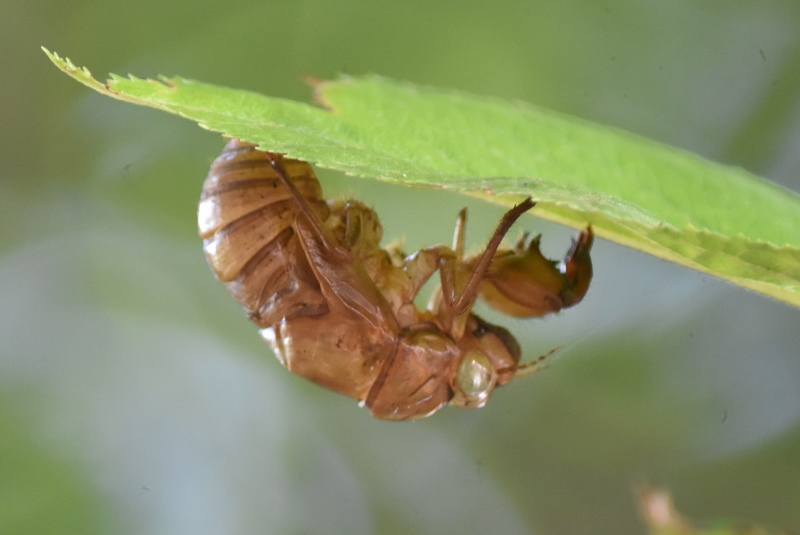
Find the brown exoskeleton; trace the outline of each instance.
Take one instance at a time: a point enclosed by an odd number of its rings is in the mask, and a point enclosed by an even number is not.
[[[508,383],[517,373],[536,363],[520,364],[520,346],[507,330],[484,321],[471,311],[479,296],[495,309],[518,318],[539,316],[576,304],[586,293],[593,272],[589,255],[593,239],[591,229],[581,232],[561,264],[545,259],[539,251],[538,239],[520,241],[513,250],[498,249],[501,241],[516,219],[534,205],[530,197],[506,213],[482,254],[464,257],[465,210],[459,214],[453,248],[434,245],[404,259],[398,250],[380,248],[382,230],[377,214],[358,201],[323,201],[320,185],[308,163],[257,150],[253,145],[232,140],[215,161],[204,184],[198,218],[206,256],[214,272],[246,310],[283,365],[291,371],[325,387],[361,401],[378,419],[399,420],[427,417],[448,403],[466,408],[483,407],[495,387]],[[438,270],[442,284],[426,310],[418,310],[413,301],[423,285]]]

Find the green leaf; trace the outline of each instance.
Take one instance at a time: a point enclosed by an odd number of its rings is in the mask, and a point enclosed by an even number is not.
[[[197,82],[178,77],[149,80],[114,75],[104,84],[94,79],[88,70],[45,50],[50,59],[63,71],[96,91],[120,100],[162,109],[198,122],[202,127],[329,168],[362,177],[452,190],[508,205],[528,195],[538,202],[534,215],[580,229],[591,223],[598,236],[729,281],[800,307],[800,197],[741,169],[720,165],[632,134],[525,104],[508,102],[404,84],[373,76],[320,82],[315,85],[316,98],[325,108]]]

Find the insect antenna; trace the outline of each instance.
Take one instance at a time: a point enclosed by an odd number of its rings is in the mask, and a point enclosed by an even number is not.
[[[555,352],[563,348],[563,344],[555,347],[531,361],[524,364],[502,369],[497,372],[500,374],[515,371],[515,378],[521,377],[533,374],[546,368],[547,366],[542,366],[542,362]]]

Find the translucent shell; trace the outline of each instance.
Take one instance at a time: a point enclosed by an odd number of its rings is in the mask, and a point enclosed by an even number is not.
[[[471,409],[485,404],[495,387],[507,383],[528,366],[519,364],[521,351],[513,336],[501,327],[487,323],[471,312],[478,296],[503,313],[520,316],[540,315],[578,302],[586,292],[591,276],[591,230],[583,232],[560,268],[540,255],[537,242],[511,250],[498,250],[502,239],[516,219],[535,204],[528,199],[506,213],[485,250],[475,257],[463,258],[463,240],[466,212],[460,213],[454,247],[432,246],[406,257],[398,248],[382,249],[382,227],[375,211],[355,200],[327,201],[309,163],[258,150],[254,145],[232,140],[214,162],[205,181],[198,210],[198,229],[211,270],[243,307],[285,368],[322,386],[358,400],[377,418],[400,420],[427,417],[448,403]],[[427,310],[419,310],[414,302],[423,284],[438,271],[442,289]]]

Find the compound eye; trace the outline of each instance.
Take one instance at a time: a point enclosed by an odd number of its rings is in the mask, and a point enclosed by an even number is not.
[[[463,395],[472,402],[485,402],[494,386],[496,379],[494,369],[489,359],[482,353],[475,351],[470,351],[465,355],[460,364],[457,373],[457,384]]]

